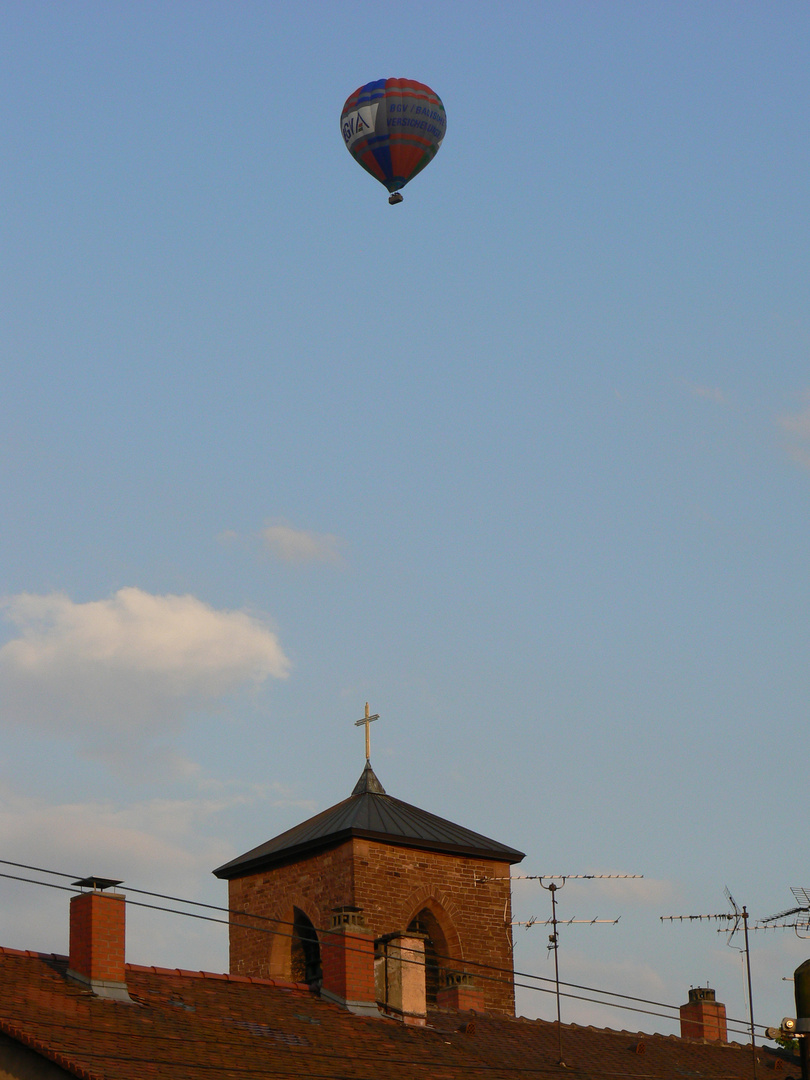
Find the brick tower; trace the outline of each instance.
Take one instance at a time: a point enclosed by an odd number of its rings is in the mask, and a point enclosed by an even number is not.
[[[512,984],[510,865],[521,861],[525,854],[387,795],[368,761],[350,797],[213,871],[229,883],[231,973],[319,983],[324,935],[336,910],[360,912],[359,920],[378,945],[391,935],[413,933],[425,938],[425,977],[428,1006],[443,1001],[445,988],[462,980],[473,985],[486,1010],[514,1014],[514,992]]]

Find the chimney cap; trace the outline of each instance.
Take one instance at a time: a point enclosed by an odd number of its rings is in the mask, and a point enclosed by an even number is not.
[[[332,909],[331,917],[331,929],[336,930],[344,927],[361,928],[365,928],[365,923],[362,908],[351,905],[343,905]]]
[[[716,997],[715,990],[708,987],[696,987],[689,990],[689,1003],[704,1001],[715,1001]]]
[[[114,879],[110,879],[94,875],[72,882],[72,886],[90,889],[94,891],[102,891],[108,888],[114,887],[123,883],[123,880]]]

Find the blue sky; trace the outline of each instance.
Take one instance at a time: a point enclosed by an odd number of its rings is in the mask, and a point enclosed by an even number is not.
[[[661,926],[659,914],[724,910],[724,885],[758,917],[789,905],[789,885],[809,885],[801,817],[809,698],[807,513],[810,496],[810,403],[807,200],[810,13],[804,3],[420,3],[384,8],[366,3],[26,3],[3,4],[0,97],[3,123],[0,453],[0,805],[5,858],[224,903],[211,868],[348,795],[363,765],[363,737],[351,724],[372,703],[372,763],[390,793],[527,851],[523,872],[643,872],[643,884],[567,884],[562,914],[623,918],[617,927],[570,927],[560,953],[562,978],[679,1004],[690,985],[711,983],[734,1016],[745,1016],[740,959],[711,928]],[[388,75],[425,81],[443,98],[449,122],[443,147],[397,208],[342,147],[341,104],[358,85]],[[224,969],[227,943],[218,929],[137,911],[130,916],[129,955],[135,961]],[[65,950],[65,895],[9,882],[0,885],[4,945]],[[754,935],[756,1019],[772,1024],[793,1010],[790,977],[808,946],[785,931]],[[570,1003],[564,1019],[670,1031],[667,1022]],[[550,976],[545,930],[518,931],[516,967]],[[515,918],[544,914],[549,896],[529,882],[515,886]],[[551,1017],[551,1000],[525,992],[520,1012]]]

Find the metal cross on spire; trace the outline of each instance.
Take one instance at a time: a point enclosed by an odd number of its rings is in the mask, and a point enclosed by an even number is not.
[[[369,726],[371,722],[379,719],[379,714],[369,715],[369,702],[365,702],[365,716],[361,719],[355,722],[355,726],[365,725],[365,739],[366,761],[370,764],[370,735]]]

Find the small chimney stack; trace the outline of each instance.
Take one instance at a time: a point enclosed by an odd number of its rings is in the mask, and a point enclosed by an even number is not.
[[[379,1012],[376,1002],[374,967],[374,935],[365,925],[362,909],[351,906],[342,906],[332,910],[331,930],[323,935],[321,945],[322,977],[321,996],[343,1006],[353,1013],[360,1015],[378,1016]]]
[[[680,1007],[681,1037],[727,1042],[726,1010],[725,1005],[715,1000],[715,990],[707,988],[699,987],[690,989],[688,1003]]]
[[[446,986],[437,991],[436,998],[437,1007],[456,1011],[465,1011],[474,1010],[481,1013],[485,1010],[484,993],[483,988],[476,985],[472,977],[467,972],[449,971],[446,974]]]
[[[78,880],[72,885],[91,890],[70,898],[69,976],[92,990],[97,996],[123,1001],[130,1001],[125,979],[125,923],[126,903],[124,894],[104,891],[122,883],[117,880],[94,877]]]
[[[417,932],[393,932],[378,939],[375,966],[377,999],[383,1003],[386,1011],[407,1024],[421,1026],[426,1024],[426,1001],[425,934]]]

